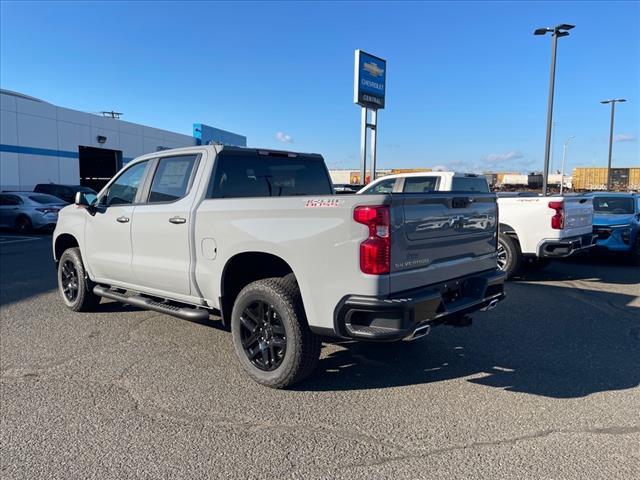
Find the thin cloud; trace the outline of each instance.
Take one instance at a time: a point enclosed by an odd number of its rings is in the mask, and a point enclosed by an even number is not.
[[[293,137],[283,132],[276,132],[275,136],[277,140],[283,143],[293,143],[294,141]]]
[[[623,133],[624,134],[618,134],[614,136],[614,141],[617,142],[633,142],[637,140],[637,136],[636,135]]]
[[[505,153],[492,153],[482,158],[484,161],[493,164],[519,159],[522,159],[524,156],[521,152],[515,150],[509,151]]]

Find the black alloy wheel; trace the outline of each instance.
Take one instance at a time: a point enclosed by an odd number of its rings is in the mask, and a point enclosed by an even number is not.
[[[61,277],[63,294],[70,303],[75,302],[78,296],[79,290],[79,276],[76,268],[74,264],[71,260],[66,260],[62,263],[61,270]]]
[[[285,328],[280,316],[274,306],[259,299],[250,303],[243,311],[240,317],[240,336],[244,353],[252,364],[262,371],[275,371],[282,363],[286,354],[287,340]]]
[[[504,246],[501,242],[499,242],[497,248],[497,259],[496,257],[498,267],[501,271],[505,271],[507,267],[508,259],[508,255],[506,250]]]

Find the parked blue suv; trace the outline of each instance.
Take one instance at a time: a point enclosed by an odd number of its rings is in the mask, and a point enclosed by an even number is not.
[[[598,238],[596,246],[597,250],[615,253],[629,254],[634,265],[640,265],[640,194],[603,192],[593,194],[593,205],[594,209],[593,226]]]

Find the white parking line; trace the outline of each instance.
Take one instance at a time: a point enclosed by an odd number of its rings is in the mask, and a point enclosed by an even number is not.
[[[13,236],[0,236],[0,245],[3,245],[13,243],[18,243],[32,241],[40,240],[44,238],[45,237],[33,237]]]

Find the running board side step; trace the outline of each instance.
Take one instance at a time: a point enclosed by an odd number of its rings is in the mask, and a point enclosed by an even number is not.
[[[118,301],[124,304],[128,304],[142,309],[146,309],[173,316],[190,321],[201,322],[209,319],[209,312],[204,309],[192,307],[181,307],[160,302],[138,295],[127,296],[127,295],[110,290],[101,286],[94,286],[93,293],[98,296],[107,298]]]

